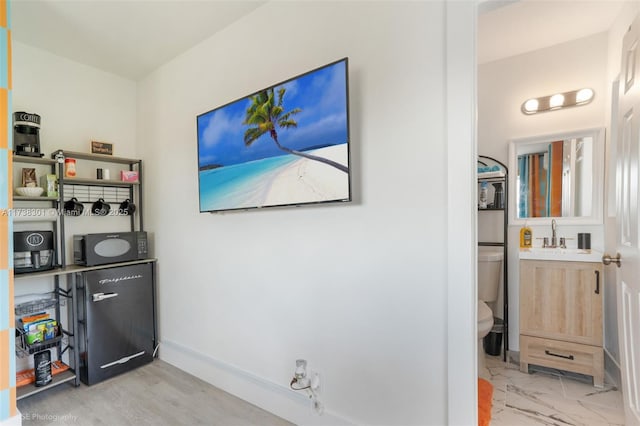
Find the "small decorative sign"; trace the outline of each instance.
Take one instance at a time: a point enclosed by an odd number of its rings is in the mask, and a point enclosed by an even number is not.
[[[95,141],[91,141],[91,154],[113,155],[113,144],[104,142]]]

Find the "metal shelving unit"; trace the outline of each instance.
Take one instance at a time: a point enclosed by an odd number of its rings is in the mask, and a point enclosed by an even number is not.
[[[43,342],[27,345],[22,335],[16,336],[16,356],[28,356],[40,350],[53,349],[57,350],[57,362],[61,363],[63,353],[69,351],[69,368],[53,375],[52,382],[45,386],[37,387],[30,385],[18,386],[16,393],[17,399],[25,398],[64,383],[70,383],[80,386],[78,340],[80,323],[78,316],[77,280],[82,277],[82,273],[93,270],[146,263],[155,265],[156,259],[148,259],[89,267],[80,265],[67,265],[65,243],[65,220],[72,220],[62,213],[65,198],[76,197],[80,202],[91,203],[98,198],[104,198],[108,203],[121,202],[128,198],[136,204],[137,210],[130,218],[131,231],[143,231],[142,200],[142,160],[59,150],[53,152],[50,159],[35,157],[13,156],[13,162],[28,163],[50,166],[52,171],[58,178],[58,197],[29,197],[15,196],[12,200],[28,202],[46,202],[55,206],[55,215],[43,214],[42,217],[35,218],[35,222],[54,222],[54,249],[57,256],[54,269],[15,275],[16,281],[46,277],[53,278],[54,287],[51,298],[35,300],[20,304],[15,307],[16,318],[45,310],[53,310],[60,327],[58,336]],[[138,171],[138,182],[124,182],[116,179],[102,180],[83,178],[64,178],[64,161],[66,157],[100,163],[113,163],[124,166],[120,170]],[[61,322],[60,306],[67,302],[67,321]],[[25,221],[34,222],[32,217]],[[154,331],[155,329],[155,309],[154,311]],[[45,210],[36,207],[34,210]]]
[[[507,361],[507,355],[509,348],[509,340],[508,333],[509,329],[508,320],[509,315],[508,298],[508,195],[509,191],[508,186],[508,170],[507,166],[498,160],[488,156],[478,155],[478,164],[485,166],[491,166],[498,165],[503,172],[505,176],[484,178],[479,177],[477,182],[498,183],[502,183],[504,192],[503,207],[478,208],[478,212],[486,212],[490,211],[503,213],[503,237],[502,241],[478,241],[479,246],[503,247],[503,322],[504,326],[503,337],[503,361]]]
[[[58,197],[47,197],[41,196],[37,197],[21,196],[13,196],[13,200],[16,201],[52,201],[54,202],[58,200]]]
[[[17,283],[24,280],[39,277],[53,277],[53,290],[50,298],[35,300],[15,305],[14,311],[16,318],[48,310],[53,311],[54,318],[58,323],[58,334],[54,337],[44,341],[31,344],[27,344],[25,334],[16,328],[16,357],[26,357],[43,350],[50,349],[56,351],[56,356],[51,357],[62,364],[62,355],[69,350],[69,369],[54,376],[52,382],[45,386],[37,387],[30,385],[17,386],[16,396],[18,400],[54,387],[60,384],[70,382],[76,386],[80,385],[79,376],[76,372],[79,361],[79,355],[76,350],[75,339],[76,326],[75,321],[75,289],[68,284],[63,287],[60,277],[65,260],[62,248],[62,224],[59,213],[61,206],[61,198],[44,196],[32,197],[13,195],[13,201],[33,203],[47,203],[49,208],[35,207],[14,207],[15,210],[22,209],[33,211],[33,216],[15,217],[14,222],[19,223],[32,223],[53,222],[54,242],[54,269],[29,273],[16,274],[14,278]],[[12,159],[13,163],[29,164],[50,167],[52,174],[56,174],[59,181],[58,160],[36,157],[13,155]],[[71,303],[66,320],[62,319],[60,306],[64,304],[65,299]],[[43,214],[37,216],[38,211]]]
[[[37,217],[36,215],[23,217],[19,216],[14,217],[14,222],[54,222],[53,228],[54,234],[54,251],[56,255],[54,262],[57,267],[61,264],[61,259],[58,252],[58,248],[60,229],[60,223],[58,214],[50,215],[46,214],[46,209],[39,207],[30,208],[24,207],[16,208],[14,205],[14,210],[18,209],[31,210],[35,213],[39,210],[43,214]],[[14,154],[12,157],[12,163],[40,165],[41,166],[49,166],[52,174],[57,174],[57,164],[56,160],[37,157],[23,156]],[[59,197],[38,196],[36,197],[12,195],[12,200],[16,201],[34,203],[47,203],[57,209],[61,206],[58,203]]]
[[[79,365],[79,356],[76,339],[77,328],[76,319],[76,289],[74,284],[66,281],[66,288],[61,285],[61,276],[67,273],[63,268],[59,267],[54,269],[40,272],[20,274],[14,277],[16,281],[38,277],[54,277],[54,289],[52,298],[35,300],[16,305],[15,310],[16,318],[39,311],[54,310],[55,318],[58,322],[59,329],[57,337],[33,344],[27,344],[24,333],[18,332],[16,336],[16,356],[21,357],[29,356],[43,350],[52,349],[56,351],[56,359],[61,362],[63,354],[69,350],[69,369],[58,375],[54,375],[51,383],[42,387],[35,387],[31,385],[18,386],[16,396],[17,400],[51,388],[63,383],[71,382],[75,386],[80,386],[80,378],[76,372]],[[61,320],[61,312],[60,307],[64,300],[71,303],[67,311],[67,320]]]
[[[46,385],[41,387],[27,386],[22,386],[17,388],[16,393],[16,399],[19,400],[38,393],[52,388],[67,382],[76,382],[75,386],[79,386],[79,379],[75,372],[71,370],[67,370],[58,375],[54,375],[51,382]]]

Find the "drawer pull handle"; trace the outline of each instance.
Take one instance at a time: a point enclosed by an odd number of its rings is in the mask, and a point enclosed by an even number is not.
[[[574,360],[574,356],[572,355],[564,355],[553,353],[548,350],[545,350],[545,354],[548,355],[566,359],[573,360]]]
[[[600,271],[596,270],[597,271],[594,271],[596,275],[596,285],[595,294],[600,294]]]

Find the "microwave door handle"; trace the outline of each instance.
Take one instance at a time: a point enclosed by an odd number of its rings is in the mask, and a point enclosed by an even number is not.
[[[104,300],[118,296],[118,293],[95,293],[91,296],[93,297],[93,302],[96,302]]]

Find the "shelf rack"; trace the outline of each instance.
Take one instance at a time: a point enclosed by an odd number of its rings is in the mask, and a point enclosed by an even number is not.
[[[15,201],[52,201],[54,202],[58,200],[58,197],[50,197],[40,196],[36,197],[22,196],[15,196],[14,194],[13,199]]]
[[[99,198],[103,198],[108,203],[118,203],[128,199],[135,201],[138,213],[130,216],[130,231],[136,231],[136,215],[138,219],[138,230],[143,231],[142,180],[142,160],[98,154],[93,154],[59,149],[51,153],[52,160],[58,165],[59,187],[59,201],[61,209],[66,198],[76,197],[80,202],[87,203],[95,201]],[[65,158],[102,163],[113,163],[128,166],[129,171],[138,171],[138,181],[132,182],[125,182],[115,179],[105,179],[73,178],[65,177],[64,168],[64,162]],[[66,253],[65,244],[65,214],[60,221],[60,234],[62,235],[60,249],[62,253]],[[63,255],[62,264],[63,271],[67,265]],[[136,189],[138,195],[137,200],[135,196]]]
[[[36,157],[26,156],[14,154],[12,158],[13,158],[13,162],[18,163],[34,164],[45,165],[55,166],[57,164],[56,160],[42,157]]]
[[[64,336],[64,334],[61,330],[56,337],[41,342],[30,344],[26,343],[26,335],[22,330],[17,330],[20,336],[16,336],[16,351],[19,357],[24,357],[44,350],[58,347]]]
[[[477,161],[479,165],[486,166],[491,166],[498,165],[504,172],[504,176],[483,178],[479,176],[478,182],[498,183],[499,182],[503,184],[504,195],[503,201],[504,207],[501,208],[497,207],[486,208],[482,209],[478,208],[478,212],[495,211],[500,211],[503,215],[503,237],[502,241],[478,241],[478,246],[503,247],[503,322],[504,326],[503,337],[503,361],[507,361],[507,355],[509,348],[509,330],[508,281],[508,196],[509,192],[508,185],[509,181],[508,176],[508,169],[506,165],[498,160],[489,156],[479,155]]]
[[[13,221],[18,222],[30,221],[35,222],[53,222],[54,239],[54,252],[57,256],[54,260],[54,264],[59,265],[63,261],[60,256],[59,251],[60,220],[57,214],[48,214],[48,209],[52,212],[57,210],[60,206],[58,197],[38,196],[36,197],[13,195],[11,200],[32,203],[40,203],[44,202],[49,203],[50,207],[54,205],[53,209],[49,209],[25,207],[14,207],[13,210],[29,210],[35,213],[33,216],[15,216]],[[29,164],[40,166],[48,166],[51,170],[51,174],[57,174],[56,168],[57,164],[57,160],[41,157],[37,157],[18,155],[14,153],[12,156],[12,163]]]
[[[74,381],[78,381],[77,376],[73,370],[70,369],[68,370],[56,375],[53,375],[52,380],[50,383],[42,387],[26,386],[21,386],[17,387],[16,392],[16,399],[19,400],[30,396],[49,389],[64,383]],[[77,387],[79,384],[76,384]]]
[[[49,298],[45,299],[40,299],[22,303],[15,306],[15,315],[20,316],[31,314],[53,308],[58,304],[58,300],[54,298]]]
[[[66,370],[54,374],[52,382],[43,387],[19,386],[16,391],[16,398],[21,399],[69,381],[76,386],[80,386],[78,340],[78,317],[77,281],[79,274],[91,270],[153,262],[157,259],[148,259],[97,266],[67,265],[65,254],[65,221],[67,217],[58,213],[62,211],[65,199],[74,196],[81,202],[90,203],[101,197],[110,203],[123,201],[128,198],[135,202],[137,209],[136,214],[130,216],[131,231],[136,231],[136,215],[138,230],[143,231],[142,202],[142,160],[61,150],[57,150],[50,155],[52,159],[13,155],[13,162],[49,166],[58,179],[58,197],[30,197],[14,196],[13,200],[25,202],[47,202],[55,205],[54,214],[47,214],[30,220],[55,222],[56,235],[54,249],[58,260],[53,269],[15,275],[13,279],[20,280],[49,277],[53,279],[54,287],[50,300],[42,298],[20,304],[15,307],[16,317],[46,310],[55,310],[55,317],[58,321],[59,329],[57,337],[27,346],[24,333],[16,336],[16,355],[26,356],[42,350],[51,349],[57,350],[57,362],[61,363],[62,355],[69,350],[69,366],[65,365]],[[102,180],[82,178],[64,178],[64,158],[72,158],[100,163],[113,163],[126,166],[130,171],[138,171],[138,182],[123,182],[119,180]],[[69,301],[67,328],[60,321],[61,313],[59,308]],[[33,210],[45,210],[37,207]]]
[[[63,227],[59,213],[62,199],[58,191],[58,197],[41,196],[37,197],[29,197],[13,195],[12,199],[16,201],[34,203],[49,203],[50,207],[45,209],[36,207],[32,208],[18,207],[13,210],[33,210],[34,216],[15,217],[16,222],[53,222],[54,236],[54,251],[56,255],[53,269],[32,273],[14,274],[15,281],[42,276],[53,276],[53,290],[51,298],[34,300],[16,305],[14,311],[16,318],[45,310],[55,310],[55,318],[58,322],[58,334],[54,338],[29,345],[26,341],[26,336],[21,330],[15,329],[18,333],[15,337],[16,356],[24,357],[43,350],[52,349],[57,352],[57,356],[51,356],[61,363],[62,356],[67,350],[71,350],[69,357],[71,368],[55,376],[50,384],[42,387],[26,386],[18,386],[16,390],[16,399],[21,399],[66,382],[71,382],[76,386],[80,385],[79,376],[76,372],[79,361],[79,355],[76,349],[75,300],[75,288],[71,288],[67,285],[66,289],[61,286],[60,274],[52,274],[51,271],[62,271],[64,263],[63,244]],[[50,167],[51,173],[56,175],[60,180],[58,160],[39,157],[24,156],[13,154],[12,163],[19,163]],[[65,300],[71,301],[70,316],[67,320],[69,327],[65,328],[64,325],[67,321],[61,321],[61,306],[65,305]]]

